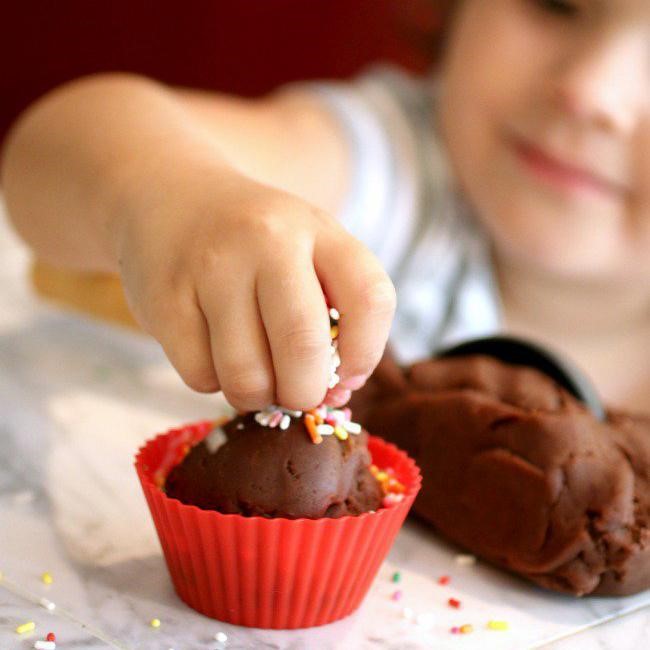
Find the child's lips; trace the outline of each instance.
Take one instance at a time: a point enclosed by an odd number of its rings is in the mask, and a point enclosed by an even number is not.
[[[626,191],[622,185],[609,179],[602,175],[584,167],[567,163],[546,152],[536,145],[522,139],[514,139],[514,149],[517,157],[529,173],[533,173],[534,177],[554,187],[570,194],[583,193],[597,194],[612,199],[620,199]]]

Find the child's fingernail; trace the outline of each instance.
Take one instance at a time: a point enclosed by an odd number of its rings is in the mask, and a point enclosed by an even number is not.
[[[324,401],[326,405],[332,406],[336,408],[345,405],[349,400],[351,396],[351,391],[337,386],[335,388],[329,389],[327,393]]]
[[[349,390],[356,390],[362,387],[366,382],[369,376],[365,375],[357,375],[340,380],[340,386]]]

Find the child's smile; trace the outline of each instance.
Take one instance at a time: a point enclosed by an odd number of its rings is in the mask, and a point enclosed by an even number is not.
[[[443,66],[442,130],[457,178],[490,235],[497,255],[538,271],[566,276],[629,282],[633,278],[650,286],[650,7],[645,0],[574,0],[465,0],[459,4]]]

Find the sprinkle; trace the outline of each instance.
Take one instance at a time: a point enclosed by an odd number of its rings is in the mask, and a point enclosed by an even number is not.
[[[282,416],[281,422],[280,420],[279,428],[282,430],[286,430],[290,426],[291,420],[290,415],[286,413]]]
[[[455,563],[460,566],[473,566],[476,562],[476,557],[472,555],[466,554],[460,554],[455,557]]]
[[[318,432],[314,417],[311,413],[307,413],[304,418],[304,422],[313,443],[315,444],[319,444],[322,442],[322,438]]]
[[[453,626],[450,630],[451,633],[454,634],[459,634],[460,632],[460,628],[457,626]]]
[[[349,436],[348,432],[342,427],[338,425],[334,427],[334,432],[337,438],[342,441],[347,440]]]
[[[161,625],[161,621],[157,618],[152,618],[150,622],[150,626],[153,628],[159,628]]]
[[[392,594],[391,599],[394,601],[399,601],[402,597],[403,594],[401,590],[397,590]]]
[[[385,495],[382,499],[382,507],[390,507],[399,503],[405,498],[403,494],[390,493]]]
[[[340,319],[340,314],[339,312],[336,308],[332,307],[329,310],[329,315],[332,320],[337,321]]]
[[[323,423],[318,425],[317,424],[316,429],[319,435],[324,436],[332,435],[333,434],[335,430],[332,426],[328,424]]]
[[[339,329],[337,325],[333,325],[330,329],[330,335],[331,339],[335,339],[337,338],[339,333]]]
[[[35,642],[33,648],[36,650],[56,650],[56,643],[49,641],[44,641],[40,640]]]
[[[444,575],[438,578],[438,584],[443,585],[447,585],[449,584],[451,580],[450,576],[446,575]]]
[[[349,421],[344,421],[343,425],[347,432],[352,434],[357,435],[361,433],[361,425],[357,423]]]
[[[503,631],[509,629],[509,625],[507,621],[497,620],[490,620],[487,624],[487,628],[492,630],[496,630]]]
[[[414,614],[413,610],[409,607],[404,607],[402,611],[402,615],[405,619],[409,620],[413,619],[414,615]]]
[[[53,583],[53,578],[50,572],[45,572],[41,575],[41,579],[44,584],[49,585]]]
[[[342,410],[345,421],[349,421],[351,418],[352,417],[350,408],[348,407],[344,407]]]
[[[46,637],[46,641],[55,642],[56,642],[56,637],[54,633],[53,632],[49,632]]]
[[[244,424],[240,422],[236,426],[237,430],[243,430],[244,428]]]
[[[459,630],[461,634],[468,634],[472,632],[473,632],[473,626],[470,624],[465,624],[461,626],[460,626]]]
[[[33,621],[29,621],[20,625],[16,627],[15,632],[18,634],[23,634],[34,631],[36,627],[36,625]]]
[[[215,634],[215,640],[220,643],[226,643],[228,639],[227,634],[223,632],[219,632]]]
[[[332,372],[330,379],[328,383],[328,388],[331,389],[335,387],[340,381],[340,377],[339,376],[336,372]]]
[[[401,576],[400,572],[394,572],[391,578],[392,582],[396,583],[400,582],[401,578]]]
[[[55,603],[51,601],[46,598],[41,598],[39,601],[40,605],[49,611],[53,611],[56,607]]]
[[[433,615],[429,612],[421,612],[416,617],[416,624],[422,626],[426,625],[430,625],[433,621]]]
[[[448,601],[448,605],[453,608],[460,609],[461,605],[461,603],[458,599],[454,598],[449,598]]]
[[[270,419],[270,415],[263,411],[256,413],[254,417],[255,421],[262,426],[268,426]]]
[[[274,428],[279,425],[281,421],[283,416],[282,412],[278,410],[274,412],[270,418],[269,422],[269,426],[270,428]]]

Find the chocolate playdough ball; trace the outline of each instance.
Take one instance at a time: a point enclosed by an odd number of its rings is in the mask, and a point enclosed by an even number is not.
[[[543,374],[533,369],[508,365],[488,357],[470,356],[419,362],[399,374],[390,358],[385,359],[366,389],[354,398],[355,416],[363,425],[407,451],[422,469],[423,487],[412,509],[450,539],[482,557],[550,589],[575,594],[626,595],[650,588],[650,418],[609,412],[607,422],[599,422],[578,401]]]
[[[261,426],[249,414],[233,419],[193,448],[179,465],[170,472],[165,485],[166,493],[184,503],[219,512],[289,518],[314,518],[356,515],[379,508],[382,496],[380,485],[369,470],[371,459],[367,446],[367,433],[352,435],[342,442],[333,435],[323,437],[323,443],[313,444],[301,419],[293,419],[286,430]]]

